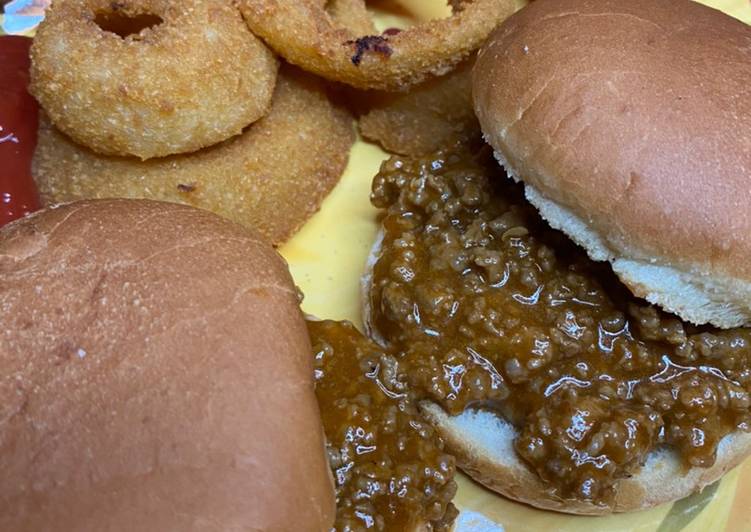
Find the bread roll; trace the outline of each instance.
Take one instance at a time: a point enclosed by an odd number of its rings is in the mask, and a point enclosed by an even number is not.
[[[525,182],[528,198],[547,221],[586,248],[593,260],[609,260],[618,276],[636,294],[691,322],[729,328],[751,323],[751,55],[751,28],[723,13],[691,1],[546,0],[532,3],[499,26],[480,53],[473,74],[474,103],[484,134],[511,177]]]
[[[43,211],[0,229],[0,471],[0,530],[25,531],[65,530],[88,531],[124,531],[329,530],[334,518],[334,491],[324,452],[324,439],[313,389],[310,346],[296,291],[285,264],[267,243],[248,230],[204,211],[179,205],[139,200],[101,200],[74,203]]]

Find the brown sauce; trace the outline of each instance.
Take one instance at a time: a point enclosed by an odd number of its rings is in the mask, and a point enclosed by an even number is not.
[[[524,199],[520,187],[512,183],[489,157],[446,153],[420,160],[395,157],[383,165],[373,184],[372,203],[384,211],[382,254],[375,266],[371,298],[374,329],[390,343],[396,382],[405,383],[414,397],[432,399],[454,415],[469,407],[491,407],[517,427],[516,452],[559,496],[606,503],[612,497],[614,482],[635,472],[653,449],[665,445],[677,451],[686,466],[709,466],[714,462],[718,442],[731,431],[750,429],[751,333],[748,329],[722,330],[691,326],[631,296],[605,264],[595,263],[561,234],[550,229]]]
[[[443,450],[443,443],[433,428],[418,415],[407,386],[398,374],[396,358],[361,335],[349,322],[309,321],[308,326],[314,349],[316,393],[327,438],[327,450],[336,488],[337,514],[335,529],[339,531],[368,530],[411,530],[418,524],[428,524],[436,531],[448,530],[457,513],[451,502],[456,491],[454,459]]]

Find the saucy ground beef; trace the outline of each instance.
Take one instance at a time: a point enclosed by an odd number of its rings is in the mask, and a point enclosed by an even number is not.
[[[515,448],[521,458],[546,481],[556,496],[602,503],[611,500],[614,482],[636,471],[654,448],[665,444],[676,450],[686,466],[711,466],[720,440],[732,430],[750,430],[751,332],[747,329],[724,330],[692,326],[632,296],[604,263],[595,263],[559,232],[553,231],[524,199],[522,189],[507,178],[487,154],[442,153],[419,161],[396,157],[385,163],[373,182],[372,204],[384,210],[382,254],[376,264],[370,298],[374,328],[396,354],[395,369],[416,397],[432,399],[454,415],[469,407],[491,408],[518,427]]]
[[[307,321],[314,350],[316,393],[327,438],[327,451],[336,486],[337,514],[335,529],[339,531],[370,530],[411,530],[417,523],[428,524],[436,531],[448,530],[457,513],[451,502],[456,491],[454,459],[443,450],[443,443],[432,427],[419,416],[406,385],[397,375],[397,362],[395,357],[364,337],[349,322]]]

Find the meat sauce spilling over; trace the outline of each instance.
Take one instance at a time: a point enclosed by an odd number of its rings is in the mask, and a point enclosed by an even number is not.
[[[631,295],[606,264],[593,262],[561,233],[552,230],[524,199],[522,189],[505,177],[487,155],[443,153],[419,161],[396,157],[384,163],[372,186],[372,203],[384,211],[382,252],[375,266],[370,301],[374,328],[398,355],[391,364],[399,382],[406,382],[415,398],[433,400],[455,415],[470,407],[491,408],[517,427],[516,452],[546,483],[554,496],[606,503],[613,500],[615,481],[636,472],[651,451],[664,445],[676,450],[685,466],[712,466],[719,441],[730,432],[750,429],[751,330],[743,328],[722,331],[709,327],[693,327]]]
[[[341,531],[366,530],[409,530],[419,523],[429,523],[434,531],[448,530],[457,513],[451,502],[456,491],[454,459],[443,450],[443,444],[432,427],[420,417],[405,382],[398,377],[396,358],[363,336],[349,322],[309,321],[308,327],[314,349],[316,393],[327,438],[327,451],[336,487],[337,515],[335,529]]]
[[[30,61],[29,50],[32,40],[26,37],[14,36],[1,36],[0,41],[0,226],[40,208],[39,198],[31,174],[31,160],[36,144],[38,112],[38,106],[35,100],[27,91]]]

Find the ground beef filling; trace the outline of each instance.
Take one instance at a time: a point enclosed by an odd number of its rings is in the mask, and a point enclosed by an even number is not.
[[[429,523],[435,531],[448,530],[457,513],[451,502],[456,491],[454,459],[443,450],[443,443],[431,426],[420,418],[404,382],[397,379],[397,362],[395,357],[364,337],[350,323],[329,321],[309,321],[308,326],[314,350],[316,393],[327,438],[327,449],[336,487],[337,515],[335,529],[339,531],[368,530],[411,530],[415,525]]]
[[[721,330],[691,326],[631,296],[606,265],[592,261],[560,233],[551,230],[524,199],[522,193],[486,155],[444,154],[420,160],[393,158],[385,164],[373,182],[372,203],[383,210],[384,244],[375,268],[370,298],[374,328],[397,354],[394,371],[416,397],[433,399],[453,415],[473,406],[493,408],[519,429],[515,447],[520,457],[547,482],[554,495],[603,503],[612,499],[614,481],[635,472],[652,449],[665,444],[676,450],[686,466],[709,466],[714,462],[718,441],[729,432],[750,429],[750,329]]]

